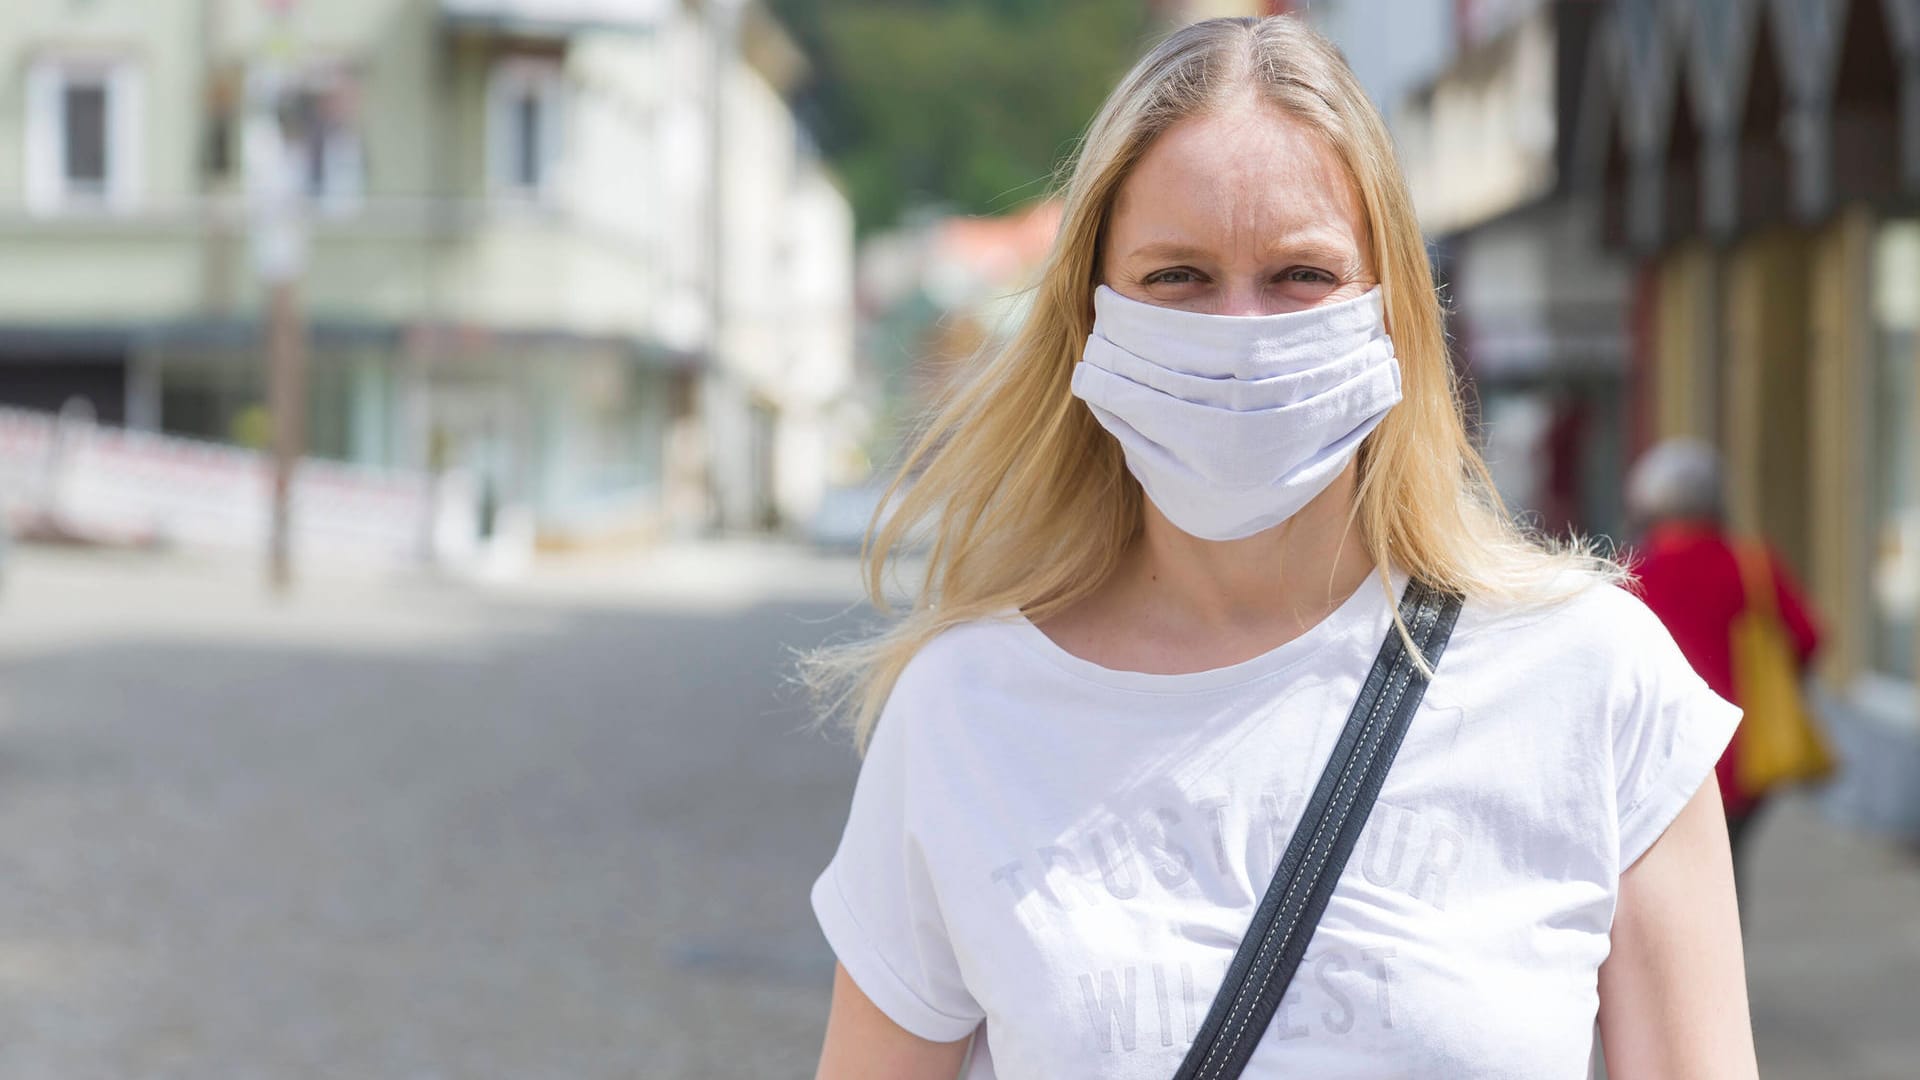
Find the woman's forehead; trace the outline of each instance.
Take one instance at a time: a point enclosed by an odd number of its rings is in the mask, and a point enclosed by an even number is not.
[[[1318,131],[1272,106],[1250,102],[1182,120],[1156,139],[1120,186],[1109,225],[1115,254],[1123,257],[1143,245],[1245,250],[1259,255],[1300,246],[1335,247],[1356,255],[1365,248],[1365,217],[1359,196],[1338,153]]]

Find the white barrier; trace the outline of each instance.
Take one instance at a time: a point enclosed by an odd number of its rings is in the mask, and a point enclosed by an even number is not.
[[[78,535],[119,542],[157,542],[198,548],[263,551],[268,541],[272,468],[268,455],[211,442],[99,425],[86,419],[0,406],[0,505],[16,520],[36,518]],[[296,468],[292,496],[292,546],[295,559],[417,562],[443,556],[462,562],[478,553],[473,486],[460,475],[444,474],[437,484],[424,472],[375,468],[308,459]]]

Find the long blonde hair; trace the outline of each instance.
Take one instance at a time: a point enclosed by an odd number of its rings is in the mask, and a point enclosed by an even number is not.
[[[1333,45],[1292,17],[1211,19],[1186,26],[1161,41],[1121,80],[1089,127],[1064,187],[1062,223],[1022,324],[1005,348],[982,357],[929,411],[882,504],[899,500],[862,549],[868,599],[885,614],[887,570],[914,546],[925,544],[925,572],[909,610],[875,637],[818,649],[804,658],[800,672],[825,717],[841,718],[863,750],[894,681],[921,647],[948,628],[1018,607],[1038,623],[1087,596],[1111,575],[1140,525],[1144,498],[1116,442],[1069,390],[1072,368],[1090,331],[1103,233],[1117,190],[1148,147],[1168,128],[1248,88],[1320,133],[1342,158],[1361,198],[1402,379],[1403,397],[1359,450],[1354,512],[1384,588],[1392,565],[1468,597],[1527,600],[1566,590],[1568,569],[1614,576],[1612,565],[1578,545],[1555,546],[1526,533],[1510,519],[1467,432],[1424,243],[1384,124]]]

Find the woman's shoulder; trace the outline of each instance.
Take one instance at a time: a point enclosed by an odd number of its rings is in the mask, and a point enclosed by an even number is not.
[[[1469,596],[1463,610],[1463,621],[1483,633],[1548,634],[1585,641],[1605,642],[1632,636],[1660,623],[1636,590],[1632,579],[1587,568],[1564,569],[1503,596]]]
[[[980,618],[953,623],[938,630],[915,649],[896,674],[876,722],[876,745],[883,730],[905,752],[905,744],[919,746],[916,757],[966,738],[964,733],[991,697],[1005,703],[1021,648],[1011,640],[1017,629],[1002,618]]]
[[[1593,570],[1566,570],[1515,596],[1468,598],[1454,639],[1481,662],[1514,671],[1533,670],[1554,678],[1597,677],[1613,684],[1637,671],[1670,664],[1675,648],[1670,632],[1625,579]]]
[[[915,650],[896,679],[894,695],[908,697],[930,693],[949,696],[960,688],[980,685],[982,681],[1006,673],[1008,656],[1018,653],[1023,626],[1017,610],[955,622],[938,630]]]

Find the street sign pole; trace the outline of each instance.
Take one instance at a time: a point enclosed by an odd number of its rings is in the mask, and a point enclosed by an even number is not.
[[[307,378],[306,329],[300,303],[298,281],[290,279],[270,284],[268,316],[268,345],[269,407],[272,435],[272,497],[268,579],[271,589],[283,594],[292,587],[292,488],[296,467],[304,451]]]
[[[307,331],[300,301],[299,281],[306,261],[305,210],[294,126],[299,122],[290,74],[293,43],[289,0],[269,0],[275,19],[263,54],[248,72],[244,156],[256,274],[267,289],[266,350],[272,469],[269,499],[268,585],[277,594],[292,588],[293,487],[298,464],[304,451],[307,404]]]

